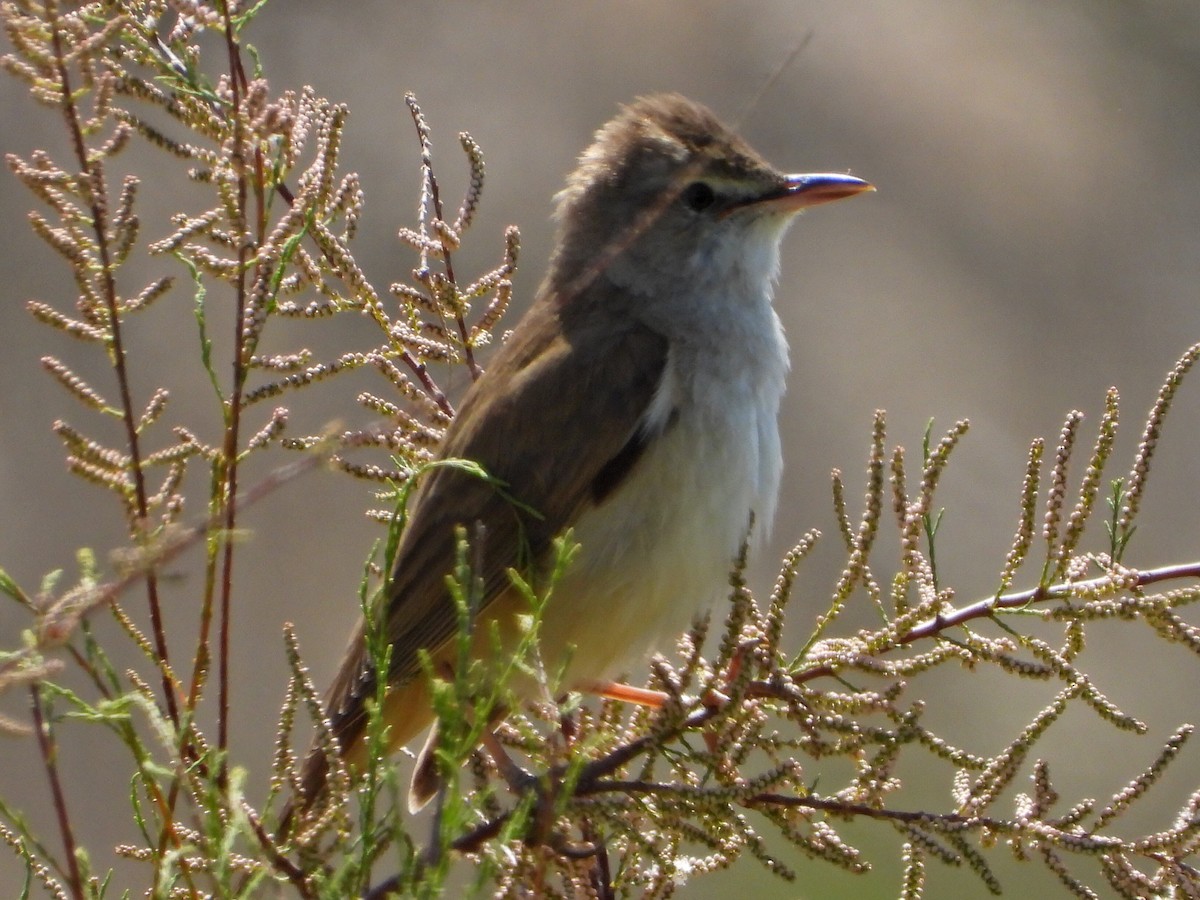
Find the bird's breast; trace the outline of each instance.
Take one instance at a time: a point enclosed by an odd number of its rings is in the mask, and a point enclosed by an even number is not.
[[[620,486],[580,516],[573,529],[580,556],[554,594],[543,623],[543,648],[551,661],[573,646],[567,681],[589,681],[642,671],[649,651],[671,652],[674,640],[699,612],[710,608],[727,593],[728,574],[754,519],[755,537],[764,534],[774,514],[782,464],[777,418],[787,366],[786,346],[774,314],[764,335],[720,348],[673,341],[661,385],[642,425],[652,438]]]

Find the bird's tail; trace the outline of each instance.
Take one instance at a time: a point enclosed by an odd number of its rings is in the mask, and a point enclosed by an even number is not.
[[[438,741],[438,729],[436,721],[429,730],[427,737],[417,757],[410,783],[407,801],[409,812],[416,813],[429,803],[438,793],[443,783],[438,771],[436,752]]]

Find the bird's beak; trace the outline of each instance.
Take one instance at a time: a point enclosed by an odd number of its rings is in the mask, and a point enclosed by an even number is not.
[[[874,191],[875,187],[865,180],[849,175],[825,173],[815,174],[787,174],[785,183],[779,190],[773,191],[755,201],[754,205],[760,205],[780,211],[794,212],[812,206],[846,198],[868,191]]]

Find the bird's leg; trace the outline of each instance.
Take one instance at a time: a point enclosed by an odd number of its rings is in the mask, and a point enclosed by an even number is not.
[[[657,709],[662,707],[670,697],[669,693],[612,681],[589,681],[579,685],[582,691],[613,700],[645,706]],[[727,688],[736,682],[740,676],[749,653],[759,645],[760,639],[752,639],[742,642],[734,651],[722,681]],[[726,693],[713,687],[707,690],[701,700],[707,707],[714,708],[728,702],[729,698]]]
[[[744,641],[736,647],[732,654],[726,671],[722,679],[726,691],[719,690],[714,686],[705,691],[701,701],[706,708],[716,711],[730,702],[729,689],[740,679],[748,654],[761,643],[757,638]],[[704,739],[710,752],[717,753],[719,740],[717,734],[707,729],[704,733]]]
[[[667,693],[650,689],[637,687],[619,682],[607,681],[592,681],[582,684],[581,690],[606,698],[622,702],[632,703],[657,709],[662,707],[670,697]]]
[[[728,691],[740,678],[749,654],[760,645],[761,641],[758,637],[742,641],[733,651],[723,679],[725,687]],[[729,701],[729,697],[724,692],[711,688],[704,697],[705,706],[718,706]],[[716,702],[710,702],[710,697]]]

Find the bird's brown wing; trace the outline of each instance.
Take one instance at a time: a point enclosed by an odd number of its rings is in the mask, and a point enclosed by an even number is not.
[[[661,382],[667,359],[666,338],[593,295],[563,304],[544,296],[523,319],[486,374],[470,391],[449,431],[440,457],[478,462],[503,488],[452,467],[435,467],[423,475],[412,500],[412,515],[401,539],[387,601],[386,634],[393,648],[390,681],[399,684],[419,676],[418,649],[439,647],[455,633],[457,619],[444,582],[456,559],[455,527],[481,525],[483,547],[472,547],[472,557],[481,561],[485,608],[508,584],[507,569],[541,559],[553,538],[574,522],[582,510],[601,501],[619,483],[653,435],[645,434],[641,422]],[[374,691],[376,677],[366,660],[360,627],[327,698],[327,708],[344,749],[358,739],[366,722],[362,699]],[[530,432],[545,436],[541,441],[529,441]]]

